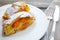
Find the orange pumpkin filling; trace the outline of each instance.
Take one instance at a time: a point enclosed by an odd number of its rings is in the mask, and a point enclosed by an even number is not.
[[[26,6],[21,6],[19,10],[20,11],[27,11],[27,13],[30,9],[28,5],[24,5]]]
[[[23,23],[22,30],[26,28],[28,28],[26,27],[30,25],[27,23],[25,23],[24,25]]]
[[[16,28],[21,24],[19,23],[23,23],[22,27],[20,28],[24,29],[29,25],[27,21],[28,21],[30,17],[22,17],[24,18],[20,18],[15,21],[12,25],[12,27]]]
[[[16,28],[16,26],[17,28],[20,22],[20,20],[18,20],[14,22],[12,26]]]

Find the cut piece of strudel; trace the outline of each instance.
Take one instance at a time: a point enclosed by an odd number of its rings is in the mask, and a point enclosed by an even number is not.
[[[3,34],[7,36],[15,33],[19,31],[21,31],[25,29],[31,25],[33,23],[34,23],[35,20],[34,15],[33,17],[30,13],[26,12],[18,12],[18,13],[11,16],[9,17],[12,19],[5,20],[3,23]]]
[[[30,8],[25,2],[15,2],[17,3],[13,3],[10,7],[7,8],[2,18],[5,20],[6,20],[10,19],[10,16],[19,12],[26,11],[24,12],[29,12]]]

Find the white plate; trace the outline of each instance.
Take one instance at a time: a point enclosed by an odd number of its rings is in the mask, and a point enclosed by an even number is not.
[[[44,35],[47,30],[49,22],[49,21],[43,11],[42,11],[36,7],[35,7],[31,5],[29,5],[31,10],[29,11],[33,14],[31,15],[34,15],[35,19],[36,19],[34,23],[29,27],[25,30],[18,32],[15,34],[10,36],[4,37],[2,35],[2,19],[1,18],[7,8],[11,6],[10,5],[7,5],[0,7],[0,40],[38,40]]]

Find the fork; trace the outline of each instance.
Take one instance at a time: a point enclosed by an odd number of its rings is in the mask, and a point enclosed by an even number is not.
[[[45,36],[44,40],[49,40],[49,38],[51,30],[50,31],[51,27],[50,25],[52,25],[52,21],[55,8],[54,6],[56,5],[54,4],[50,5],[45,11],[45,12],[48,18],[48,20],[50,20],[49,26]]]

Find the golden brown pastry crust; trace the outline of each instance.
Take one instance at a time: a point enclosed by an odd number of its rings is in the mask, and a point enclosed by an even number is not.
[[[9,18],[7,11],[6,9],[6,11],[2,17],[3,20],[8,20]]]
[[[35,19],[33,18],[35,17],[31,17],[27,16],[29,17],[25,17],[19,18],[21,17],[16,18],[12,23],[8,24],[3,24],[3,34],[7,36],[13,34],[17,32],[25,29],[33,23]]]

